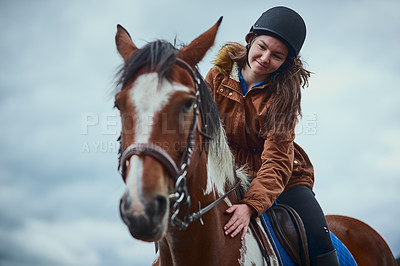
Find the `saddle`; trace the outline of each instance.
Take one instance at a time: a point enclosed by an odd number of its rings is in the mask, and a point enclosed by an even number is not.
[[[294,209],[287,205],[281,204],[277,204],[266,211],[266,214],[268,217],[275,234],[281,244],[293,260],[297,265],[310,265],[309,254],[306,234],[304,225],[300,217]]]

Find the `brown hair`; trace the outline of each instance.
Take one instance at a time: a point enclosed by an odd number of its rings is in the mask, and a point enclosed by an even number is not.
[[[302,114],[301,109],[301,88],[308,86],[308,79],[312,73],[303,67],[303,63],[299,56],[295,58],[292,58],[288,56],[284,64],[276,71],[268,76],[268,88],[272,90],[273,96],[271,99],[271,104],[267,112],[265,129],[263,137],[267,137],[267,135],[276,139],[286,139],[294,134],[294,128],[299,118]],[[228,42],[221,50],[225,48],[227,51],[232,63],[235,62],[242,68],[247,63],[247,51],[246,47],[238,43],[232,42]],[[232,70],[232,65],[226,69]]]

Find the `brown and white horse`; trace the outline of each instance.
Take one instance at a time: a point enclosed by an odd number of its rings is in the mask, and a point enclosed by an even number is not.
[[[236,169],[219,117],[218,109],[196,67],[214,42],[221,19],[216,24],[185,47],[179,50],[169,43],[161,40],[149,43],[140,49],[136,47],[126,30],[118,24],[116,38],[117,49],[125,62],[119,76],[119,89],[115,97],[115,105],[120,111],[122,126],[120,142],[120,171],[127,187],[120,203],[120,215],[134,238],[150,242],[158,242],[159,251],[154,265],[279,265],[272,251],[268,260],[264,259],[253,234],[250,230],[242,242],[239,237],[234,238],[226,237],[222,228],[230,217],[224,212],[229,206],[238,202],[235,190],[240,181],[243,186],[248,186],[248,180],[241,170]],[[327,218],[338,236],[349,248],[356,260],[362,265],[359,256],[385,256],[390,262],[390,249],[382,249],[380,255],[371,251],[367,254],[361,253],[345,241],[353,242],[353,234],[340,233],[349,230],[347,220]],[[374,241],[374,234],[370,240]]]
[[[219,112],[204,82],[196,70],[196,66],[213,44],[221,19],[215,25],[179,51],[169,43],[164,41],[155,41],[140,49],[135,46],[126,30],[118,25],[116,37],[117,48],[125,62],[120,74],[120,89],[115,98],[115,106],[119,109],[122,121],[120,169],[127,188],[120,202],[120,214],[134,238],[151,242],[158,242],[159,256],[155,264],[172,265],[264,265],[264,260],[253,235],[249,232],[245,239],[225,237],[222,228],[229,218],[224,212],[229,205],[237,203],[234,190],[239,180],[244,186],[248,180],[240,170],[235,170],[233,157],[228,146],[225,134],[219,119]]]
[[[329,229],[342,241],[352,254],[358,265],[365,266],[397,266],[397,263],[387,243],[372,227],[357,219],[350,217],[338,215],[326,215],[326,220],[327,220]]]

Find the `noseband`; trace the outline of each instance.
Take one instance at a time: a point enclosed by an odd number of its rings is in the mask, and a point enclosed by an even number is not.
[[[173,207],[171,219],[171,224],[184,231],[192,221],[199,220],[203,225],[202,215],[212,209],[224,199],[239,186],[240,182],[238,182],[235,186],[222,196],[204,208],[201,208],[200,202],[198,202],[198,211],[194,213],[190,214],[191,200],[188,192],[186,174],[187,176],[187,167],[189,166],[195,143],[195,132],[197,128],[197,118],[199,113],[200,99],[200,91],[199,87],[201,82],[202,77],[192,69],[192,67],[184,61],[176,57],[176,64],[188,71],[194,81],[194,85],[196,97],[196,101],[193,107],[194,114],[189,133],[186,148],[181,159],[179,167],[168,153],[161,147],[151,143],[135,143],[127,147],[121,155],[119,164],[121,171],[121,175],[125,181],[127,167],[129,158],[134,155],[143,155],[150,156],[159,161],[164,166],[168,173],[173,179],[175,183],[175,192],[169,195],[170,200],[175,200]],[[184,207],[185,211],[183,220],[178,217],[181,207]],[[203,136],[208,137],[207,135],[199,130],[199,131]]]

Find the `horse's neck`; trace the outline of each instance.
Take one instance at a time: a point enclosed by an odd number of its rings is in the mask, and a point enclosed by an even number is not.
[[[182,231],[170,225],[167,236],[163,239],[163,243],[160,247],[160,256],[171,263],[171,265],[214,265],[216,261],[215,258],[228,252],[229,258],[224,259],[224,263],[217,265],[234,265],[240,256],[241,240],[224,236],[223,226],[228,222],[230,216],[224,213],[227,207],[238,202],[235,193],[231,193],[226,199],[202,216],[205,225],[201,225],[199,221],[192,222],[186,230]],[[225,139],[220,139],[214,143],[209,142],[208,153],[197,148],[193,155],[187,177],[189,192],[191,199],[191,208],[190,213],[198,211],[198,202],[201,202],[201,209],[213,202],[227,191],[235,181],[234,166],[233,158]],[[217,144],[226,146],[216,146]]]
[[[162,241],[166,242],[162,245],[164,249],[160,249],[160,256],[168,260],[175,262],[170,265],[215,265],[219,261],[219,265],[235,265],[240,255],[239,251],[241,247],[241,241],[238,239],[231,238],[224,235],[223,227],[228,221],[229,215],[223,214],[228,206],[223,202],[202,216],[205,225],[201,225],[199,220],[192,222],[184,232],[172,226],[168,229],[168,235]],[[191,211],[196,211],[197,201],[193,198]],[[229,257],[224,258],[224,261],[215,260],[215,258],[224,255]],[[210,194],[207,199],[212,198]]]

